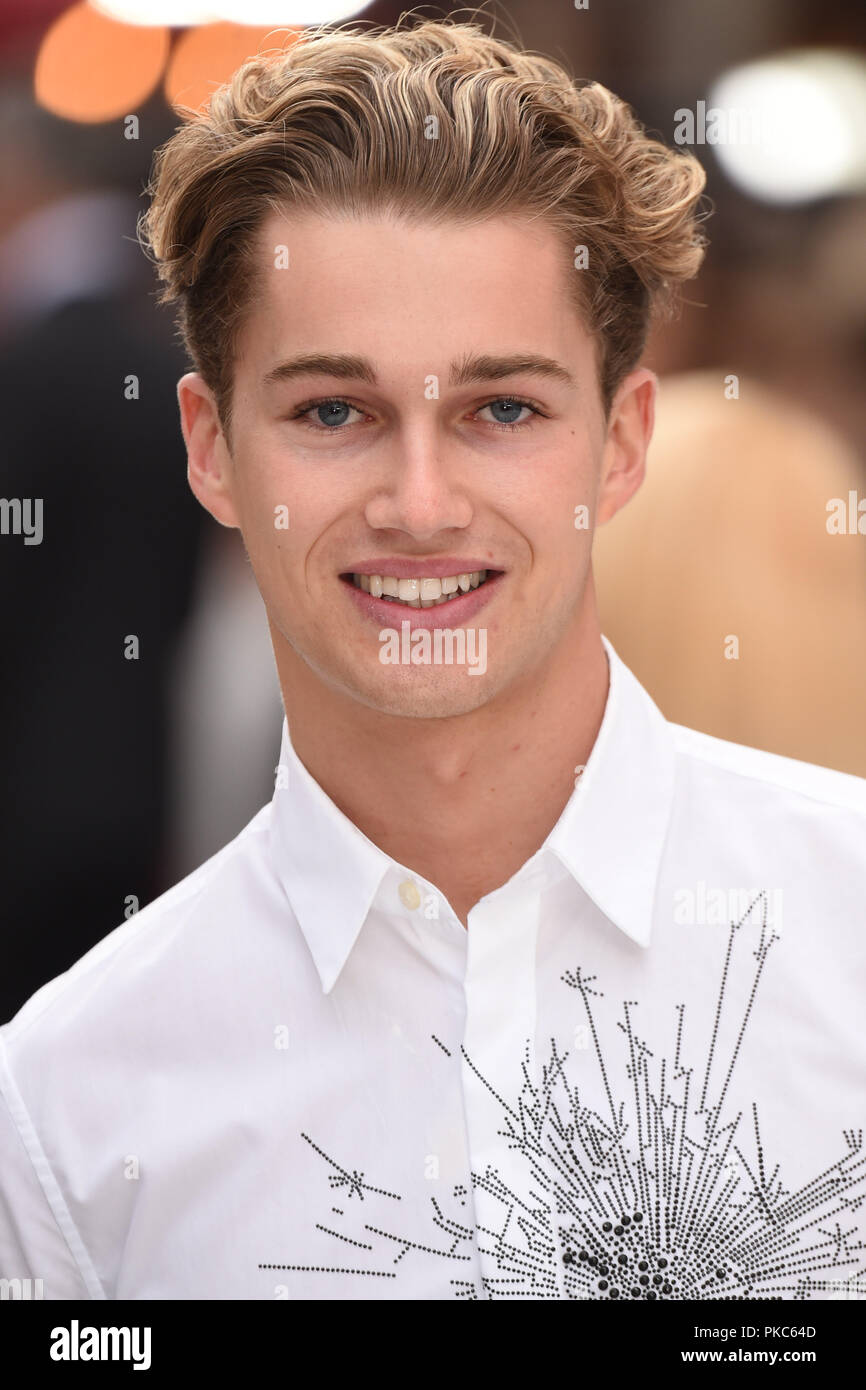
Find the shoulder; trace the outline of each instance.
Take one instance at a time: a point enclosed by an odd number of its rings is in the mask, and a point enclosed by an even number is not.
[[[866,779],[829,768],[738,744],[678,724],[668,723],[678,761],[687,769],[743,798],[785,800],[793,810],[797,805],[816,804],[866,820]]]
[[[225,951],[228,936],[236,930],[243,904],[258,883],[267,886],[268,867],[266,838],[270,822],[270,807],[264,806],[237,837],[186,877],[114,929],[67,970],[38,989],[0,1030],[0,1038],[10,1058],[27,1051],[32,1043],[38,1052],[66,1042],[73,1036],[83,1044],[88,1037],[95,1051],[113,1035],[161,1016],[173,991],[180,998],[198,967],[206,971]]]

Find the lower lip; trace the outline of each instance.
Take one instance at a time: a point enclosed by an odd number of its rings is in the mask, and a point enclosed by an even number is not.
[[[353,581],[341,580],[343,586],[365,616],[376,623],[378,627],[399,628],[400,622],[409,620],[413,628],[451,628],[460,626],[470,621],[487,603],[494,594],[505,573],[499,572],[485,580],[484,584],[444,603],[427,608],[415,608],[403,603],[390,602],[373,596],[356,586]]]

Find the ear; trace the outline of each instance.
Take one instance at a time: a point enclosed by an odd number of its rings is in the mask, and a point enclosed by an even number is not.
[[[637,490],[644,478],[646,453],[652,436],[658,379],[648,368],[638,368],[627,375],[617,390],[611,405],[604,448],[596,520],[598,526],[613,517]]]
[[[180,379],[177,388],[182,430],[188,457],[188,480],[191,489],[199,501],[224,527],[239,528],[239,523],[232,494],[231,456],[223,434],[214,396],[200,375],[191,371]]]

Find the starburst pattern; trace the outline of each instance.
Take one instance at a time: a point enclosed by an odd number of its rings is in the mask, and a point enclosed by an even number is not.
[[[699,1069],[686,1064],[688,1021],[685,1003],[675,1007],[672,1056],[657,1056],[634,1024],[637,1001],[624,1000],[618,1047],[604,1048],[593,1001],[602,995],[596,978],[577,967],[561,978],[581,999],[604,1102],[600,1110],[584,1102],[555,1039],[535,1081],[527,1041],[518,1091],[512,1103],[495,1091],[463,1048],[462,1056],[502,1108],[501,1138],[522,1160],[526,1172],[519,1192],[508,1185],[494,1166],[470,1175],[474,1189],[493,1199],[502,1216],[494,1228],[471,1224],[464,1213],[452,1217],[436,1197],[431,1198],[433,1229],[424,1241],[365,1223],[362,1239],[352,1239],[320,1224],[318,1229],[370,1252],[376,1266],[344,1272],[382,1277],[409,1256],[439,1259],[445,1266],[473,1261],[476,1247],[483,1257],[481,1287],[455,1269],[449,1281],[456,1298],[545,1298],[678,1300],[839,1297],[839,1288],[863,1288],[864,1267],[858,1215],[866,1202],[866,1165],[862,1130],[842,1130],[841,1153],[822,1171],[795,1189],[785,1185],[781,1164],[768,1160],[760,1128],[758,1104],[753,1100],[748,1114],[730,1112],[731,1079],[756,1005],[762,975],[776,937],[767,927],[767,895],[762,892],[730,930],[708,1051]],[[731,1049],[724,1056],[718,1042],[746,923],[760,913],[760,934],[752,956],[747,998]],[[360,1172],[340,1166],[304,1135],[331,1168],[329,1183],[363,1202],[365,1189],[399,1200],[399,1195],[369,1186]],[[465,1208],[466,1188],[457,1184],[448,1205]]]

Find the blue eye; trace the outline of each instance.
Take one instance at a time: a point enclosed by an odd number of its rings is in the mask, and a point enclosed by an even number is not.
[[[346,425],[348,413],[356,409],[345,400],[337,398],[320,402],[310,407],[305,408],[300,414],[310,415],[314,411],[318,419],[318,423],[328,429],[338,429]],[[313,421],[309,421],[313,428],[317,427]]]
[[[350,422],[348,417],[351,412],[363,417],[365,412],[343,398],[330,398],[315,402],[308,402],[298,407],[289,418],[293,421],[298,420],[308,428],[321,433],[337,433],[347,428]],[[532,419],[517,419],[523,410],[529,411],[532,416],[541,416],[544,412],[530,401],[509,396],[504,396],[495,399],[478,408],[476,415],[485,409],[501,411],[505,417],[482,422],[496,429],[520,430],[532,424]]]
[[[527,402],[513,397],[502,397],[488,403],[480,409],[502,410],[507,418],[495,418],[493,422],[500,425],[510,426],[527,423],[529,421],[517,421],[521,411],[525,409],[535,414],[539,413],[534,407]]]

